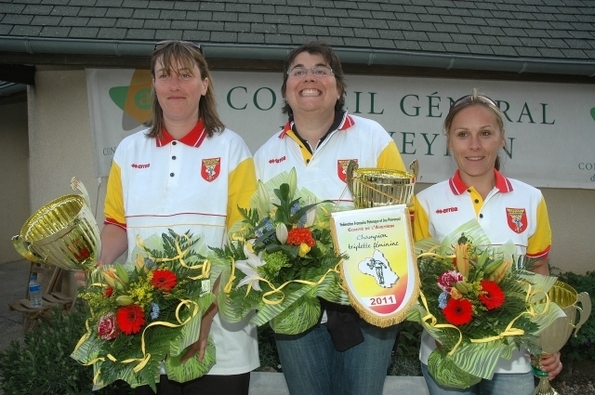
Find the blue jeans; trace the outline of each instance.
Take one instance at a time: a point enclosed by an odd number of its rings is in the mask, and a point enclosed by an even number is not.
[[[464,390],[455,389],[442,386],[435,381],[428,370],[428,366],[422,363],[421,366],[423,375],[425,379],[430,395],[531,395],[535,387],[533,372],[512,374],[502,373],[495,373],[491,380],[482,380],[477,384]]]
[[[385,380],[393,346],[399,330],[399,326],[392,326],[388,328],[379,328],[361,320],[360,325],[364,338],[363,342],[342,352],[336,350],[327,329],[326,324],[317,325],[306,332],[297,336],[275,335],[277,349],[288,388],[291,395],[382,395]]]

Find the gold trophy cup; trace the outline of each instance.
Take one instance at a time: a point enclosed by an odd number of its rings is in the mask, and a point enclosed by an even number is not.
[[[591,301],[589,295],[585,292],[578,293],[574,288],[563,282],[557,281],[548,293],[549,300],[557,304],[565,313],[566,317],[557,318],[554,322],[539,333],[535,346],[539,352],[536,352],[536,361],[539,361],[539,356],[546,354],[551,354],[559,351],[565,344],[573,332],[575,336],[582,325],[586,322],[591,312]],[[533,374],[539,378],[539,382],[532,395],[558,395],[558,393],[550,384],[546,373],[540,370],[539,367],[532,366]],[[577,322],[577,310],[579,313],[579,318]],[[577,303],[581,303],[579,307]]]
[[[24,224],[19,235],[14,236],[12,240],[14,247],[22,256],[31,261],[48,265],[53,265],[62,269],[74,271],[92,267],[95,263],[100,247],[100,232],[96,221],[91,211],[88,193],[82,182],[73,177],[71,181],[71,188],[83,194],[69,194],[56,199],[37,210]]]
[[[347,170],[347,185],[353,196],[355,208],[368,208],[399,204],[403,204],[410,205],[413,196],[415,183],[418,171],[418,163],[416,159],[410,166],[411,172],[407,172],[394,169],[376,168],[359,168],[355,161],[350,161]]]

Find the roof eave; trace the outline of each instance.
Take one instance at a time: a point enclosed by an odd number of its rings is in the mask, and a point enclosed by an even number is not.
[[[461,54],[451,53],[395,50],[366,49],[335,47],[335,51],[344,63],[375,65],[387,65],[432,68],[448,70],[477,70],[502,72],[577,75],[595,77],[595,61],[587,60],[549,59]],[[150,56],[156,43],[147,41],[70,39],[0,36],[0,52],[28,53],[32,55],[45,54],[95,55],[126,57]],[[293,46],[202,43],[205,56],[212,58],[235,59],[283,60]]]

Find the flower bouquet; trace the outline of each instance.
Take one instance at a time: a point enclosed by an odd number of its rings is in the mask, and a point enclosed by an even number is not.
[[[408,319],[420,323],[439,345],[429,356],[428,369],[437,382],[448,387],[464,389],[476,384],[482,379],[491,379],[499,358],[511,359],[514,349],[531,345],[536,335],[556,318],[564,314],[558,306],[547,301],[547,291],[555,284],[556,278],[533,273],[526,270],[526,260],[514,260],[515,247],[511,242],[499,247],[479,247],[490,245],[490,241],[476,221],[470,221],[451,234],[440,245],[430,238],[416,243],[421,286],[419,303],[408,311]]]
[[[137,240],[138,247],[132,254],[135,263],[108,265],[97,268],[89,274],[86,289],[78,296],[87,301],[90,315],[86,323],[87,331],[79,341],[71,356],[83,365],[92,365],[94,369],[94,389],[99,389],[117,380],[124,380],[132,387],[150,385],[155,392],[162,366],[170,379],[183,382],[205,375],[215,362],[215,347],[210,337],[204,358],[200,363],[196,356],[183,363],[179,362],[186,348],[197,341],[200,329],[201,317],[216,298],[211,291],[210,261],[193,250],[199,247],[199,240],[188,233],[180,235],[170,230],[161,237],[153,236],[145,240]]]
[[[240,208],[243,218],[230,229],[230,240],[224,249],[214,249],[222,266],[221,283],[225,288],[219,294],[219,315],[229,322],[237,322],[254,312],[250,322],[259,326],[269,322],[275,333],[290,334],[300,334],[317,323],[321,313],[320,298],[337,303],[348,304],[348,297],[341,285],[338,266],[344,257],[334,252],[330,227],[330,211],[335,206],[329,201],[320,202],[311,192],[304,189],[296,190],[297,181],[295,169],[288,173],[283,173],[266,183],[259,182],[258,190],[251,199],[249,209]]]

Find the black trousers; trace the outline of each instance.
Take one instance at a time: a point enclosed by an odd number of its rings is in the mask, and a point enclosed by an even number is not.
[[[169,380],[166,375],[161,375],[159,384],[157,382],[157,395],[248,395],[250,377],[250,373],[236,375],[206,375],[191,381],[180,383]],[[150,386],[142,386],[134,389],[134,395],[155,395]]]

